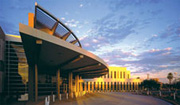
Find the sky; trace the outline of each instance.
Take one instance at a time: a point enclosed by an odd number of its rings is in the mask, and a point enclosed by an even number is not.
[[[180,77],[180,0],[0,0],[0,25],[6,34],[12,34],[19,35],[19,23],[28,24],[28,13],[34,13],[35,1],[39,5],[47,10],[52,14],[58,18],[72,30],[79,39],[81,43],[83,48],[93,53],[101,58],[110,66],[118,66],[127,67],[127,69],[131,71],[132,78],[140,77],[141,78],[147,78],[147,74],[149,74],[151,78],[159,78],[161,82],[168,82],[167,77],[168,72],[177,73],[176,77]]]

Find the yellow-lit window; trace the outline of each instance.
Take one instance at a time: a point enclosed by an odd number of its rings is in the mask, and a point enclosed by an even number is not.
[[[116,78],[116,71],[114,71],[114,78]]]
[[[122,80],[122,70],[120,73],[120,77]]]
[[[125,78],[125,72],[123,72],[124,80]]]

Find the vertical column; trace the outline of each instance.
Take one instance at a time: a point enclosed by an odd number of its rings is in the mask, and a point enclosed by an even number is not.
[[[60,98],[59,94],[60,96],[60,69],[58,69],[56,75],[57,81],[56,85],[58,100]]]
[[[39,100],[38,99],[38,71],[37,64],[35,64],[35,101]]]
[[[118,85],[118,82],[116,82],[116,92],[118,92],[118,87],[119,89]]]
[[[88,82],[88,92],[90,92],[90,82]]]
[[[124,91],[124,82],[122,82],[122,91]]]
[[[95,82],[96,93],[98,91],[97,86],[97,82]]]
[[[99,90],[101,93],[101,82],[99,82]]]
[[[87,92],[87,85],[85,81],[84,84],[84,91]]]
[[[112,85],[113,85],[113,93],[114,91],[115,85],[114,87],[115,83],[114,81]]]
[[[34,71],[35,67],[34,65],[29,65],[29,73],[28,80],[29,78],[28,87],[29,101],[35,101],[34,94],[35,94],[34,89],[36,87],[34,87],[35,73],[35,69]]]
[[[102,88],[104,93],[104,80],[102,83]]]
[[[130,82],[128,82],[128,90],[130,93]]]
[[[75,77],[75,81],[76,93],[75,91],[76,97],[77,97],[79,93],[79,75],[76,75]]]
[[[121,90],[121,82],[119,82],[119,93]]]
[[[127,88],[127,82],[125,82],[125,91],[129,90]]]
[[[108,82],[106,82],[106,93],[108,90]]]
[[[131,82],[131,92],[133,89],[133,82]]]
[[[92,82],[92,92],[94,92],[94,82]]]
[[[71,71],[69,74],[69,82],[68,80],[69,84],[69,96],[72,97],[74,96],[72,96],[73,94],[73,75]]]
[[[137,90],[139,90],[139,83],[137,81]]]
[[[137,90],[137,82],[135,82],[134,85],[134,90]]]
[[[83,90],[82,83],[82,77],[80,75],[80,81],[79,82],[80,86],[79,84],[80,90],[80,94],[81,94]]]
[[[111,93],[111,82],[109,82],[109,90]]]

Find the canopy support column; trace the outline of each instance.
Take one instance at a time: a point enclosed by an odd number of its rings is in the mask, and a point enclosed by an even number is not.
[[[72,97],[73,93],[73,75],[71,71],[69,74],[69,82],[68,80],[69,84],[69,95],[72,99],[73,95]]]
[[[37,64],[33,64],[35,65],[29,65],[29,77],[28,75],[29,79],[29,85],[28,83],[29,89],[28,88],[29,97],[29,101],[37,101],[38,99],[38,71]]]
[[[76,98],[78,96],[79,92],[79,75],[76,75],[75,78],[75,83],[76,91],[75,89]]]
[[[59,100],[60,98],[60,69],[58,69],[56,73],[57,82],[56,84],[57,94]]]

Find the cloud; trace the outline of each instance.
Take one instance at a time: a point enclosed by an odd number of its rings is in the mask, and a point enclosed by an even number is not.
[[[69,26],[70,27],[77,27],[79,25],[79,21],[77,21],[73,19],[65,21],[65,25]]]
[[[126,20],[126,17],[124,16],[114,16],[114,14],[109,14],[100,19],[95,22],[94,23],[94,32],[91,34],[94,36],[104,37],[105,42],[112,43],[118,42],[123,40],[124,39],[128,36],[137,32],[134,29],[137,25],[138,24],[137,21],[134,21]]]
[[[130,0],[113,0],[109,2],[109,8],[113,11],[118,11],[118,10],[126,8],[128,6],[141,6],[147,4],[157,4],[161,2],[163,0],[132,0],[134,1]]]
[[[177,22],[176,22],[168,26],[165,30],[160,33],[160,37],[158,38],[163,39],[168,39],[166,38],[170,39],[169,42],[179,41],[180,39],[179,34],[180,36],[180,21],[179,21]]]
[[[80,4],[79,7],[83,7],[83,4]]]
[[[105,51],[105,49],[99,49],[99,51],[95,51],[94,53],[96,53],[110,65],[114,65],[119,66],[128,67],[129,70],[131,70],[131,72],[135,74],[142,73],[155,73],[160,72],[164,70],[173,72],[174,71],[178,70],[180,67],[180,55],[177,53],[180,53],[170,47],[165,48],[161,49],[151,49],[143,52],[139,54],[138,55],[131,51],[127,52],[128,51],[123,51],[122,49],[118,49],[118,47],[110,49],[110,46],[105,48],[110,50],[108,50]],[[102,52],[104,53],[101,53]],[[169,54],[166,54],[167,53]]]

